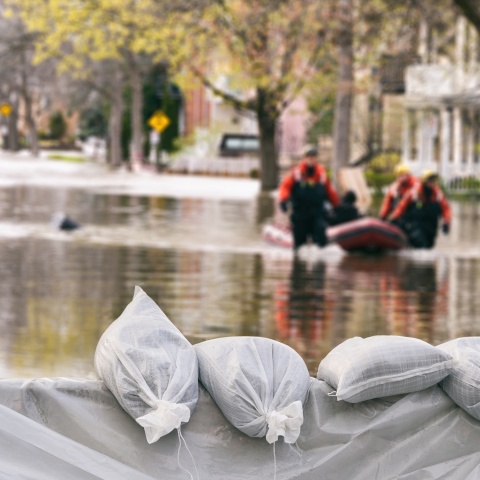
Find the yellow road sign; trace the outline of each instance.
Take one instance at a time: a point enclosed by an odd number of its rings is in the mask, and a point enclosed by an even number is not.
[[[166,115],[161,111],[156,111],[150,118],[148,122],[149,126],[150,126],[158,132],[162,132],[171,122],[167,115]]]
[[[12,108],[10,104],[5,103],[0,105],[0,113],[5,116],[7,116],[11,114]]]

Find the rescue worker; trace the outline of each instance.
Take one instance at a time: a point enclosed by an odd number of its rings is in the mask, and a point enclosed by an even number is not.
[[[399,164],[395,168],[394,172],[396,176],[395,180],[388,188],[379,212],[379,218],[382,220],[387,220],[390,214],[393,212],[395,208],[408,191],[419,181],[412,175],[408,166],[403,164]]]
[[[294,250],[296,251],[310,239],[315,244],[323,248],[327,243],[326,229],[328,225],[328,203],[335,208],[339,203],[339,197],[328,177],[325,166],[318,164],[318,149],[310,148],[305,153],[299,164],[291,169],[282,180],[279,190],[279,202],[280,208],[284,213],[288,212],[290,202],[292,211],[290,218],[292,223]]]
[[[335,207],[333,213],[333,217],[330,223],[332,225],[337,225],[351,221],[355,220],[361,217],[358,209],[355,204],[357,199],[356,193],[352,190],[347,190],[343,196],[340,204]]]
[[[408,219],[402,226],[407,234],[410,245],[414,248],[424,248],[429,249],[434,247],[438,231],[439,220],[442,219],[442,231],[445,235],[449,233],[451,220],[451,208],[443,192],[437,184],[438,175],[431,170],[427,170],[422,174],[421,183],[417,183],[403,198],[393,212],[391,216],[392,222],[396,223],[406,215]]]

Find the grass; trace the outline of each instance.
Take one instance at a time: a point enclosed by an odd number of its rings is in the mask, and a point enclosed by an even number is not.
[[[85,158],[83,156],[67,155],[60,154],[56,154],[52,153],[54,154],[49,154],[47,158],[50,160],[67,161],[65,162],[81,163],[85,162]]]

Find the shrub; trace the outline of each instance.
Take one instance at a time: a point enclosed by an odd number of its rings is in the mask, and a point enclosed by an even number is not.
[[[386,186],[392,183],[395,178],[394,170],[396,165],[398,165],[401,161],[401,155],[397,152],[384,152],[374,157],[369,163],[365,171],[365,175],[368,186],[377,190],[381,190]]]
[[[389,173],[393,174],[396,165],[398,165],[401,161],[401,155],[397,152],[386,152],[378,155],[373,158],[368,164],[367,171],[371,171],[377,173]]]
[[[62,139],[65,134],[67,130],[67,124],[63,115],[61,111],[58,111],[53,113],[50,117],[49,123],[50,137],[51,139],[58,140]]]

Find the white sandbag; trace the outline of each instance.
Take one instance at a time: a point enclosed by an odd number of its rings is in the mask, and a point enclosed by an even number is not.
[[[466,337],[458,338],[442,344],[437,347],[451,354],[454,360],[454,367],[448,376],[443,379],[440,385],[450,398],[460,407],[475,418],[480,420],[480,337]]]
[[[366,338],[356,337],[346,340],[329,352],[325,358],[320,362],[317,374],[317,379],[326,381],[335,391],[336,399],[355,403],[371,399],[415,392],[429,387],[438,383],[447,376],[453,367],[453,361],[451,355],[421,340],[409,337],[381,335]]]
[[[133,299],[120,316],[109,326],[100,339],[97,346],[94,359],[96,372],[116,398],[122,407],[144,428],[148,443],[152,443],[189,420],[198,399],[198,361],[193,347],[156,304],[138,285],[135,290]]]
[[[298,437],[303,420],[303,405],[307,398],[311,379],[307,368],[301,356],[291,348],[277,341],[260,337],[227,337],[207,341],[194,346],[199,362],[200,380],[225,416],[234,426],[244,433],[252,437],[265,437],[269,443],[277,442],[279,435],[283,436],[286,443],[295,443]]]

